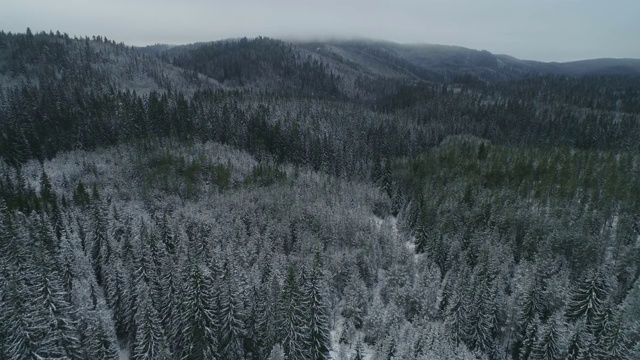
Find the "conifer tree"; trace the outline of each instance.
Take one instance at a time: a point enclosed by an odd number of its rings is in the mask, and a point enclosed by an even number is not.
[[[132,358],[135,360],[150,360],[152,359],[165,360],[171,359],[169,352],[168,342],[163,330],[159,315],[153,306],[149,295],[149,291],[146,284],[140,283],[137,290],[138,307],[135,316],[135,326],[136,330],[135,339],[132,348]]]
[[[162,323],[165,329],[171,329],[179,317],[179,306],[181,294],[179,270],[177,265],[172,261],[170,257],[167,256],[163,258],[163,263],[161,267],[161,279],[158,281],[163,292],[160,297],[159,309],[158,310]]]
[[[530,321],[527,326],[523,331],[520,342],[520,346],[515,347],[513,348],[514,352],[517,351],[516,357],[520,360],[526,360],[530,359],[533,353],[534,348],[538,340],[537,336],[538,330],[540,326],[540,321],[537,317]]]
[[[181,359],[188,359],[201,360],[210,359],[217,359],[217,333],[219,326],[216,320],[216,310],[215,306],[216,300],[215,285],[208,270],[202,269],[201,265],[191,264],[187,268],[187,274],[183,291],[184,296],[183,305],[181,312],[181,321],[182,335],[184,343],[181,346]]]
[[[494,349],[494,342],[493,335],[496,324],[495,314],[496,310],[495,290],[491,283],[491,276],[486,270],[482,270],[477,274],[476,278],[479,283],[475,286],[475,290],[473,296],[473,300],[469,306],[468,317],[468,325],[465,338],[470,350],[478,350],[483,353],[493,353]]]
[[[86,332],[84,341],[85,355],[85,359],[108,360],[118,360],[119,358],[116,340],[107,329],[104,323],[101,319],[95,319],[93,324],[89,325]]]
[[[628,357],[630,359],[636,359],[640,358],[640,341],[636,341],[635,345],[630,349]]]
[[[342,311],[343,316],[348,320],[353,322],[353,323],[357,329],[361,328],[364,320],[364,315],[366,312],[366,295],[367,289],[365,284],[360,275],[357,267],[352,267],[350,270],[350,274],[344,289],[344,307]]]
[[[532,354],[534,359],[549,360],[554,360],[563,358],[563,349],[565,340],[564,337],[564,330],[562,327],[562,319],[557,316],[549,320],[549,323],[541,327],[539,335],[537,337],[537,341],[533,349]]]
[[[79,277],[77,269],[78,267],[77,263],[78,251],[71,238],[73,235],[64,230],[61,236],[60,245],[57,256],[57,261],[60,268],[60,276],[63,288],[67,296],[67,300],[71,303],[71,296],[73,289],[73,281]]]
[[[464,298],[464,294],[461,294],[462,290],[456,289],[449,302],[449,304],[446,310],[445,326],[448,334],[453,344],[457,345],[465,341],[467,332],[469,327],[469,318],[468,301]]]
[[[544,282],[536,272],[533,278],[527,283],[527,287],[522,298],[519,302],[518,311],[518,324],[519,332],[516,341],[511,350],[514,357],[519,357],[525,359],[529,357],[532,352],[540,323],[540,319],[546,308],[544,301],[543,293],[545,286]]]
[[[321,288],[322,278],[320,254],[316,251],[313,267],[311,273],[306,279],[304,286],[304,294],[306,311],[305,315],[308,323],[309,335],[309,359],[315,360],[328,359],[330,346],[330,334],[327,316],[327,307],[323,298]]]
[[[219,297],[219,318],[218,323],[220,324],[219,331],[219,343],[218,341],[219,354],[221,358],[231,360],[244,359],[242,339],[244,336],[244,325],[241,312],[240,294],[240,290],[232,277],[232,273],[227,263],[221,281],[221,289]]]
[[[603,313],[605,307],[605,303],[607,299],[608,288],[605,276],[601,270],[597,270],[592,274],[584,279],[575,289],[567,306],[567,318],[574,321],[584,316],[588,326],[592,326]]]
[[[50,218],[51,216],[51,222],[55,232],[58,241],[60,241],[63,233],[66,231],[64,221],[64,216],[59,204],[54,195],[53,197],[52,204],[51,213]]]
[[[176,237],[172,230],[169,222],[169,218],[167,212],[164,212],[162,218],[159,222],[160,240],[164,246],[166,251],[170,254],[175,254],[176,246]]]
[[[133,285],[129,283],[129,278],[126,274],[126,270],[118,266],[113,270],[115,275],[114,294],[111,306],[116,334],[119,339],[129,339],[134,335],[130,333],[133,326],[132,321],[136,315],[131,316],[130,309],[133,306],[131,293]]]
[[[244,311],[245,315],[244,320],[244,325],[245,335],[243,339],[243,347],[247,359],[253,359],[258,356],[260,342],[259,344],[257,320],[258,316],[257,298],[258,296],[255,284],[248,292],[247,296],[244,303]]]
[[[611,318],[603,324],[602,331],[597,336],[598,343],[597,348],[598,355],[600,358],[611,359],[618,359],[622,360],[629,359],[629,350],[627,344],[629,340],[619,313],[611,312]]]
[[[543,281],[536,276],[529,286],[529,288],[525,293],[521,302],[520,311],[520,321],[519,321],[521,329],[525,329],[536,317],[540,316],[545,312],[546,308],[544,301],[543,293],[545,286]]]
[[[279,306],[279,319],[278,328],[282,341],[282,346],[287,360],[300,360],[308,358],[309,343],[308,336],[309,331],[306,324],[303,303],[302,291],[298,282],[296,271],[293,265],[290,265],[283,285],[282,291],[281,302]]]
[[[358,338],[355,349],[355,352],[353,357],[352,360],[364,360],[364,352],[361,339],[359,338]]]
[[[91,257],[97,283],[101,286],[105,279],[105,275],[108,270],[105,266],[109,258],[111,251],[108,236],[108,231],[107,214],[100,201],[96,200],[92,210],[93,210],[91,220]]]
[[[42,328],[48,329],[43,338],[40,344],[42,355],[48,358],[66,357],[72,359],[81,359],[81,347],[77,330],[77,322],[74,310],[68,300],[68,297],[59,281],[58,273],[53,271],[41,273],[36,276],[36,297],[34,300],[39,310],[33,315],[37,316],[42,323]]]
[[[587,329],[584,318],[575,323],[568,337],[566,359],[571,360],[586,359],[590,358],[589,352],[593,350],[593,338]]]
[[[276,310],[279,303],[280,288],[276,278],[274,277],[272,282],[268,284],[261,284],[260,289],[254,289],[254,299],[256,316],[254,320],[256,330],[254,358],[256,360],[268,357],[271,350],[275,345],[276,339],[279,338],[279,332],[273,330],[277,325],[277,318],[279,315]]]
[[[53,205],[55,202],[54,194],[53,192],[51,183],[47,174],[43,169],[41,174],[40,183],[40,196],[46,205]]]
[[[34,313],[29,298],[31,295],[26,291],[30,290],[25,283],[21,288],[14,277],[11,284],[4,295],[5,299],[5,304],[2,315],[4,332],[5,338],[3,338],[3,354],[8,359],[29,359],[42,357],[39,351],[38,343],[45,329],[38,323],[38,314]]]

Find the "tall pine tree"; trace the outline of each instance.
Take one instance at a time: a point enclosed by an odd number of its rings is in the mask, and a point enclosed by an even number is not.
[[[327,306],[323,298],[321,286],[322,282],[322,273],[320,256],[319,252],[316,252],[313,267],[311,273],[306,279],[304,286],[304,297],[306,312],[305,314],[309,331],[309,359],[316,360],[323,360],[329,358],[330,340],[330,334],[327,316]]]
[[[291,265],[289,266],[282,290],[281,302],[279,308],[279,316],[278,331],[280,335],[282,346],[287,360],[301,360],[309,358],[309,347],[308,336],[309,332],[305,318],[302,291],[299,284],[295,268]]]
[[[187,360],[202,360],[217,359],[217,343],[219,326],[217,322],[215,303],[216,304],[216,290],[214,282],[208,269],[202,269],[202,265],[190,264],[187,268],[188,273],[185,280],[183,305],[181,311],[181,322],[183,342],[181,345],[181,358]]]

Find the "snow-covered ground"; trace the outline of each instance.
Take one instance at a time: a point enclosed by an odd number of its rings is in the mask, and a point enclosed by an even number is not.
[[[389,229],[396,240],[400,239],[403,236],[399,233],[397,221],[397,218],[391,216],[387,218],[383,219],[376,216],[372,216],[372,220],[379,230],[383,231],[385,229]],[[414,253],[414,261],[417,261],[422,254],[415,254],[415,248],[416,248],[415,242],[415,238],[410,235],[404,243],[405,247],[410,250]]]
[[[332,348],[330,352],[330,358],[334,360],[351,360],[355,355],[357,339],[363,339],[364,335],[362,331],[357,331],[352,344],[340,344],[339,339],[344,327],[344,319],[341,315],[337,317],[335,329],[331,331],[331,340]],[[365,360],[369,360],[373,358],[374,350],[362,341],[363,356]]]
[[[119,360],[129,360],[130,358],[129,350],[125,348],[120,348],[119,351]]]

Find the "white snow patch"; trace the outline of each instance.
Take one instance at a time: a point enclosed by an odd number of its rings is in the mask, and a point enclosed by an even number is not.
[[[409,240],[404,243],[405,247],[410,250],[416,255],[413,256],[417,256],[417,254],[415,254],[415,250],[416,246],[415,242],[413,240]]]
[[[369,345],[364,342],[364,333],[361,331],[356,331],[352,343],[346,344],[340,344],[339,339],[344,327],[344,318],[340,315],[336,320],[335,326],[330,335],[331,342],[330,359],[338,360],[341,359],[340,354],[342,346],[346,359],[352,359],[355,355],[356,348],[358,339],[362,340],[361,341],[363,353],[363,358],[366,360],[372,359],[375,351]]]
[[[382,228],[382,226],[385,221],[385,220],[381,218],[376,216],[372,216],[371,218],[376,226],[378,230]]]
[[[619,220],[619,216],[618,215],[614,215],[611,224],[611,226],[614,231],[617,230]]]
[[[383,219],[376,216],[372,216],[371,218],[378,230],[386,229],[390,230],[395,240],[398,240],[401,236],[398,229],[397,217],[390,217]],[[404,246],[414,254],[414,261],[417,263],[422,254],[416,254],[415,249],[416,251],[415,237],[411,236],[404,242]]]

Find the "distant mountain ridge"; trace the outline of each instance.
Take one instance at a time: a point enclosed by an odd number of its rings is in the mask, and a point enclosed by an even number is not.
[[[485,50],[476,50],[458,46],[427,44],[404,44],[375,40],[319,40],[307,41],[295,40],[291,41],[273,40],[291,46],[294,51],[304,57],[309,56],[327,65],[338,74],[356,76],[364,75],[435,82],[452,82],[459,76],[472,75],[485,82],[507,81],[531,75],[543,75],[547,74],[576,76],[593,75],[640,75],[640,59],[619,59],[611,58],[593,59],[565,62],[546,62],[519,59],[509,55],[492,53]],[[242,39],[231,39],[213,42],[182,45],[166,45],[158,44],[136,49],[141,52],[153,55],[183,51],[193,51],[213,44],[230,43],[238,43]]]
[[[430,80],[438,77],[445,81],[450,81],[457,76],[470,74],[489,82],[514,79],[527,75],[541,75],[548,74],[581,76],[606,74],[619,75],[640,75],[640,59],[615,59],[611,58],[582,60],[569,62],[544,62],[529,60],[523,60],[507,55],[498,55],[485,50],[475,50],[457,46],[422,44],[407,45],[380,41],[330,41],[326,42],[293,43],[313,53],[331,59],[339,58],[348,59],[365,59],[375,62],[377,58],[378,64],[369,64],[369,68],[391,60],[393,64],[404,63],[428,73],[424,80]],[[411,71],[415,75],[417,71]]]

